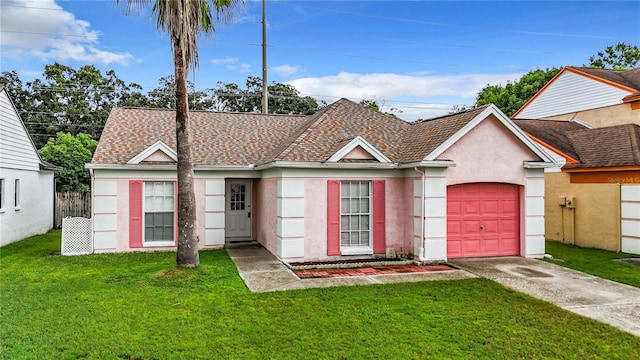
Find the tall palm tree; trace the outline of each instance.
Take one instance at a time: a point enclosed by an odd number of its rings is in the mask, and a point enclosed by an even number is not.
[[[199,266],[198,240],[196,235],[195,222],[196,218],[192,150],[192,136],[188,108],[187,75],[188,70],[195,70],[198,66],[198,53],[197,38],[200,33],[210,33],[214,32],[212,9],[215,9],[216,19],[220,22],[229,22],[233,17],[234,11],[240,4],[244,4],[244,0],[116,0],[117,3],[125,1],[128,10],[145,10],[148,6],[152,6],[152,15],[156,21],[158,29],[168,33],[174,58],[176,109],[177,171],[178,197],[178,245],[176,261],[178,266],[185,267],[195,267]]]

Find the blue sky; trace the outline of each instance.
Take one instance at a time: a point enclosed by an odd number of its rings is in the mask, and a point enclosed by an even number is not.
[[[390,106],[400,109],[399,117],[410,120],[444,114],[455,104],[472,104],[478,91],[487,84],[505,84],[536,68],[586,65],[590,56],[619,41],[640,45],[640,1],[299,1],[283,1],[267,0],[268,80],[292,84],[303,94],[331,102],[343,97],[356,101],[373,98],[387,110]],[[123,81],[139,83],[147,91],[157,87],[159,78],[172,74],[172,60],[166,35],[157,31],[154,22],[146,15],[127,15],[123,4],[116,5],[115,0],[0,0],[0,17],[1,71],[17,70],[23,82],[41,76],[44,66],[55,61],[77,68],[90,63],[104,71],[113,69]],[[261,1],[247,1],[231,25],[217,25],[216,35],[200,39],[200,68],[189,76],[198,89],[213,88],[220,82],[243,85],[248,76],[261,76]]]

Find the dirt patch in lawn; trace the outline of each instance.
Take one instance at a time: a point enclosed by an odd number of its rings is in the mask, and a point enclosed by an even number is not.
[[[159,272],[155,274],[154,273],[154,278],[169,279],[188,280],[194,277],[191,273],[190,273],[181,269],[170,269],[172,270],[167,270]]]
[[[639,266],[640,266],[640,258],[624,258],[620,259],[614,259],[614,261],[624,262],[632,265]]]

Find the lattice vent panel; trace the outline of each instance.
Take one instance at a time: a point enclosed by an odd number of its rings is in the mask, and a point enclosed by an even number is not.
[[[62,224],[62,238],[61,255],[81,255],[93,253],[92,228],[92,219],[79,217],[68,217],[63,219]]]

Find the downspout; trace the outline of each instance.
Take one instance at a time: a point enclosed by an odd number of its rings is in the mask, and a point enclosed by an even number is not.
[[[572,221],[572,245],[574,246],[576,245],[575,234],[576,233],[575,228],[575,207],[573,207],[572,209],[571,207]]]
[[[420,262],[425,260],[424,251],[426,243],[425,234],[425,199],[426,195],[425,192],[425,188],[426,174],[418,169],[418,166],[413,169],[421,175],[421,216],[420,220],[421,226],[420,241],[419,258]]]

